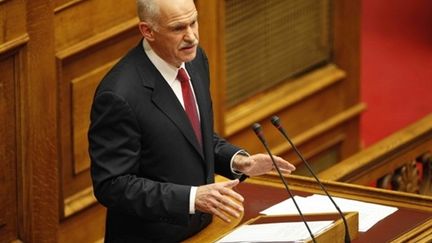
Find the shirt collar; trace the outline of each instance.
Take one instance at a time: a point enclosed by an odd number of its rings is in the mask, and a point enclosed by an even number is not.
[[[154,52],[149,44],[146,40],[147,39],[143,39],[143,44],[144,50],[150,60],[157,69],[168,83],[170,85],[177,80],[176,77],[177,77],[178,69],[183,68],[186,70],[185,67],[185,63],[183,62],[180,67],[181,68],[178,68],[168,63],[160,57]]]

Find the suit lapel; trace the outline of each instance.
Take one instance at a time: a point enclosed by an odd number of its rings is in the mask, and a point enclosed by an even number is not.
[[[194,134],[195,134],[187,116],[182,106],[172,90],[161,76],[156,85],[153,94],[152,99],[155,105],[163,112],[172,120],[187,139],[200,154],[203,158],[202,150]]]
[[[153,90],[152,95],[152,100],[156,107],[158,107],[179,129],[190,143],[200,155],[203,159],[204,157],[203,151],[196,138],[192,126],[189,121],[187,115],[178,99],[163,77],[149,59],[142,48],[142,42],[137,47],[137,57],[136,61],[140,64],[136,65],[141,69],[140,73],[144,86]],[[195,91],[195,93],[200,93],[202,92]]]

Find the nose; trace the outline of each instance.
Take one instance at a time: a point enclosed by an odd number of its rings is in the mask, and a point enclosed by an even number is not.
[[[192,42],[195,41],[196,38],[195,33],[192,27],[189,26],[186,30],[184,37],[184,40],[188,42]]]

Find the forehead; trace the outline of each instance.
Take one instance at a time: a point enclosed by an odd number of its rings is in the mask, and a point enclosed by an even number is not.
[[[194,4],[193,0],[160,0],[160,16],[159,20],[160,24],[165,25],[174,25],[178,24],[187,23],[191,21],[196,20],[197,16],[197,11]]]

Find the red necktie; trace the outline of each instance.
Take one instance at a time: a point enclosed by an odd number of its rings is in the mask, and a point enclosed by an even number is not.
[[[184,69],[181,67],[178,71],[177,79],[180,81],[181,85],[182,92],[185,110],[193,128],[196,137],[200,145],[202,145],[202,139],[201,132],[200,121],[198,116],[196,103],[193,94],[192,89],[190,85],[189,79]]]

